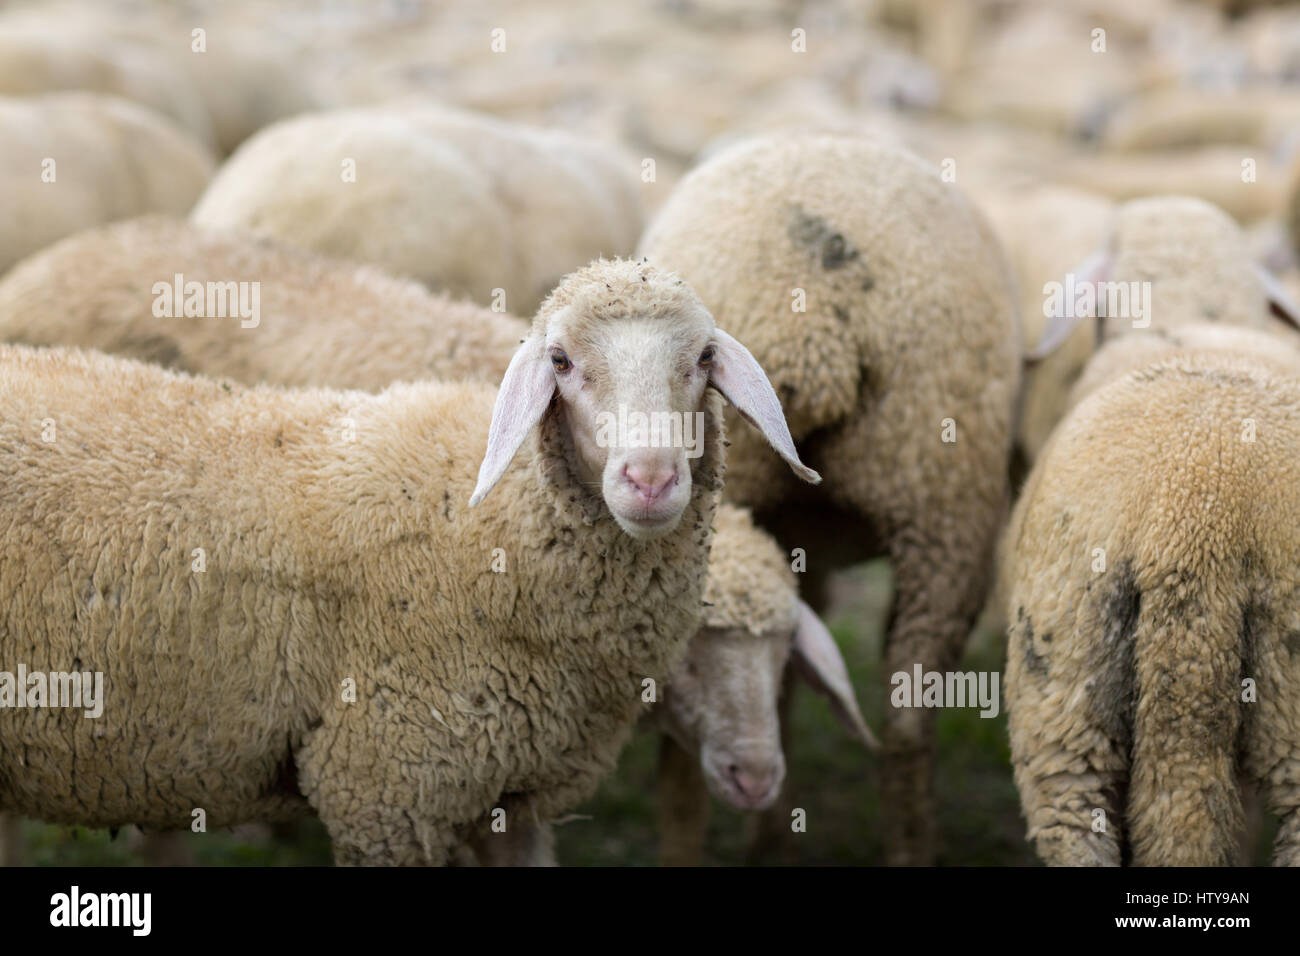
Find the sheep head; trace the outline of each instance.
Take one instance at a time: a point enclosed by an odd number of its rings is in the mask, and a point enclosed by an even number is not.
[[[815,484],[821,478],[799,460],[778,399],[760,366],[744,346],[715,326],[712,316],[682,279],[637,260],[600,260],[566,278],[542,304],[529,335],[512,359],[497,396],[486,450],[470,505],[480,502],[500,478],[524,439],[552,405],[565,428],[579,479],[600,488],[605,504],[621,528],[634,538],[649,539],[669,532],[677,525],[692,495],[691,459],[702,454],[705,391],[712,385],[758,429],[799,476]]]
[[[756,634],[743,627],[703,627],[692,639],[684,664],[671,677],[659,717],[663,729],[684,749],[698,757],[706,784],[712,795],[740,810],[762,810],[776,801],[785,773],[778,708],[786,664],[829,702],[839,722],[871,751],[879,746],[861,716],[845,665],[832,636],[818,617],[805,603],[796,599],[791,621]]]

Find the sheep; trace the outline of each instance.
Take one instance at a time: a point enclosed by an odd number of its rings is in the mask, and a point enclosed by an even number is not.
[[[1114,216],[1114,204],[1104,198],[1078,190],[1053,186],[985,193],[975,195],[977,205],[988,216],[1007,253],[1018,284],[1022,341],[1037,344],[1043,337],[1047,321],[1044,312],[1044,289],[1049,282],[1056,282],[1103,245]],[[1049,355],[1025,368],[1016,441],[1017,457],[1023,462],[1033,462],[1064,412],[1067,390],[1095,348],[1093,328],[1081,323]],[[1045,241],[1044,234],[1050,228],[1051,240]]]
[[[1097,248],[1072,270],[1059,274],[1053,296],[1044,285],[1039,314],[1052,311],[1030,358],[1044,361],[1033,398],[1037,406],[1026,414],[1034,423],[1034,433],[1023,449],[1029,462],[1036,458],[1067,405],[1067,397],[1097,344],[1138,329],[1168,330],[1190,322],[1207,320],[1259,329],[1276,327],[1279,319],[1293,323],[1300,314],[1280,285],[1249,257],[1243,232],[1223,211],[1199,199],[1185,196],[1160,196],[1128,201],[1117,209]],[[1110,298],[1110,288],[1124,293],[1128,302],[1114,314],[1095,319],[1098,309],[1080,305],[1077,294],[1086,287],[1095,289],[1095,299]],[[1026,276],[1029,287],[1043,275]],[[1143,285],[1149,283],[1149,301],[1145,301]]]
[[[793,573],[779,548],[766,533],[755,527],[747,510],[723,503],[715,514],[701,625],[658,702],[643,721],[660,734],[658,783],[659,862],[668,866],[693,866],[702,862],[710,793],[735,809],[752,811],[772,805],[785,774],[778,706],[787,660],[796,663],[795,671],[830,702],[834,714],[852,736],[873,751],[879,746],[862,718],[840,652],[825,625],[798,596]],[[465,862],[496,866],[555,865],[554,840],[545,826],[494,833],[486,821],[471,840]]]
[[[56,28],[10,18],[10,22],[0,23],[0,95],[13,96],[75,91],[91,92],[119,96],[166,115],[206,148],[213,147],[215,140],[210,115],[194,82],[164,50],[138,36],[117,35],[107,44],[101,34],[60,21]]]
[[[30,673],[68,668],[102,673],[108,699],[94,724],[64,707],[38,715],[21,708],[0,724],[0,809],[89,825],[181,826],[201,807],[210,825],[283,818],[312,807],[329,830],[338,863],[442,863],[478,820],[493,810],[545,822],[588,796],[612,765],[639,707],[643,679],[662,681],[678,662],[698,619],[712,521],[723,470],[722,397],[735,404],[804,480],[821,478],[800,461],[772,388],[751,353],[721,330],[682,279],[643,263],[602,260],[571,275],[548,297],[497,390],[476,383],[400,383],[379,394],[238,386],[92,352],[0,345],[0,513],[5,514],[0,565],[0,659],[22,661]],[[656,447],[604,427],[619,403],[635,409],[703,417],[697,443]]]
[[[206,184],[215,164],[207,152],[161,117],[128,101],[96,94],[64,93],[28,98],[0,98],[0,138],[6,146],[0,154],[0,206],[10,214],[10,225],[0,233],[0,274],[26,254],[83,228],[151,211],[184,215]]]
[[[1009,620],[1006,695],[1013,765],[1031,840],[1044,861],[1053,865],[1227,865],[1237,856],[1243,813],[1234,770],[1254,784],[1280,821],[1274,862],[1300,866],[1300,768],[1297,764],[1290,639],[1297,612],[1291,593],[1295,549],[1285,516],[1294,512],[1300,437],[1294,411],[1300,404],[1300,347],[1272,333],[1248,328],[1190,326],[1152,335],[1126,336],[1106,344],[1081,382],[1080,401],[1056,430],[1029,478],[1004,536],[1000,588]]]
[[[826,480],[823,493],[812,499],[764,464],[760,451],[739,431],[733,437],[727,499],[748,507],[786,549],[803,548],[809,561],[803,594],[817,608],[825,575],[836,566],[886,553],[893,566],[897,592],[884,651],[886,678],[919,662],[929,671],[953,665],[983,603],[997,528],[1008,503],[1007,473],[1021,353],[1011,278],[999,246],[977,211],[935,171],[908,153],[867,140],[830,135],[781,141],[759,140],[722,152],[684,178],[643,235],[639,253],[688,280],[725,326],[755,352],[781,395],[793,436]],[[936,852],[933,785],[934,713],[923,708],[888,710],[882,738],[882,810],[887,863],[932,863]]]
[[[428,378],[499,381],[528,326],[518,319],[428,293],[415,283],[386,277],[370,267],[334,262],[284,244],[153,215],[73,236],[19,264],[0,284],[0,339],[25,344],[91,347],[207,376],[291,386],[323,386],[378,391],[395,381]],[[728,775],[725,754],[740,744],[755,752],[745,775],[780,782],[784,772],[775,713],[780,671],[793,647],[812,686],[827,697],[852,734],[870,743],[834,642],[812,612],[799,613],[793,573],[777,547],[738,507],[724,506],[718,511],[705,591],[705,618],[687,653],[688,667],[671,677],[668,702],[654,709],[675,757],[705,761],[703,770],[669,772],[663,789],[706,814],[708,795],[693,788],[705,786],[740,809],[769,805],[771,799],[755,802]],[[152,311],[154,277],[169,285],[177,272],[188,282],[238,278],[261,283],[261,319],[253,329],[238,321],[201,318],[159,319]],[[700,858],[700,841],[664,817],[664,860],[679,864]],[[540,850],[529,844],[508,854],[536,863]]]
[[[684,663],[672,674],[662,702],[651,711],[652,724],[660,731],[659,797],[660,861],[663,866],[700,864],[709,812],[709,793],[738,810],[760,810],[773,805],[786,774],[778,702],[787,663],[830,703],[834,714],[852,736],[874,752],[879,746],[862,718],[838,646],[818,616],[798,596],[795,577],[784,554],[744,509],[723,503],[716,512],[701,630],[692,638]]]
[[[363,260],[483,304],[502,304],[513,311],[530,313],[564,273],[599,255],[629,254],[641,227],[633,163],[612,157],[607,151],[559,133],[531,129],[445,109],[394,105],[308,114],[270,126],[250,139],[222,168],[192,212],[192,221],[205,226],[242,228],[294,242],[325,253]]]
[[[1220,207],[1238,221],[1247,223],[1274,215],[1283,202],[1282,186],[1286,171],[1279,161],[1254,146],[1237,144],[1133,153],[1081,153],[1063,163],[1055,172],[1059,183],[1087,190],[1121,201],[1164,193],[1193,195]]]
[[[28,257],[0,280],[0,340],[21,344],[81,346],[157,363],[175,369],[252,384],[263,382],[286,386],[317,386],[378,391],[399,380],[472,378],[498,383],[529,326],[523,320],[428,291],[417,283],[386,275],[374,267],[329,259],[284,243],[231,231],[205,229],[174,217],[150,216],[80,233]],[[203,290],[201,315],[184,315],[187,284]],[[206,290],[211,282],[225,297],[208,305]],[[244,301],[224,283],[247,283]]]

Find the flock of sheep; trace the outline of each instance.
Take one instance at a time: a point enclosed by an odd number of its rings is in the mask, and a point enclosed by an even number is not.
[[[700,863],[710,797],[799,826],[782,800],[792,681],[806,681],[878,767],[885,863],[934,864],[939,850],[936,707],[889,693],[878,740],[862,717],[841,651],[822,620],[833,571],[886,556],[895,587],[881,665],[890,689],[913,674],[951,679],[981,613],[1006,633],[1005,699],[1015,780],[1034,849],[1050,865],[1223,864],[1237,860],[1256,803],[1278,818],[1274,861],[1300,865],[1300,572],[1291,525],[1300,486],[1300,192],[1285,173],[1300,136],[1300,12],[1154,4],[885,1],[864,9],[772,4],[662,4],[595,13],[584,40],[562,42],[564,13],[508,4],[447,21],[417,3],[321,4],[318,48],[287,20],[256,24],[249,9],[128,5],[112,20],[71,4],[0,10],[0,459],[0,812],[0,861],[19,861],[14,818],[160,831],[320,817],[340,864],[554,864],[553,826],[594,794],[639,721],[660,733],[661,860]],[[735,59],[714,87],[672,89],[680,110],[637,94],[638,82],[698,69],[698,37],[711,32],[764,60]],[[56,674],[103,675],[102,715],[58,701]],[[662,26],[620,78],[610,66],[649,20]],[[626,434],[627,410],[667,424]]]

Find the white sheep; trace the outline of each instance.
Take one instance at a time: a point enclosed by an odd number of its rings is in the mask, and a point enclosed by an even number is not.
[[[430,293],[414,282],[386,277],[371,267],[335,262],[279,242],[152,216],[78,234],[27,259],[0,281],[0,339],[27,344],[90,347],[246,384],[317,385],[378,391],[395,381],[429,378],[499,381],[528,326],[517,319]],[[665,798],[700,818],[709,809],[705,787],[740,810],[769,806],[785,774],[776,707],[783,667],[793,652],[812,686],[826,696],[853,735],[871,744],[835,643],[818,618],[799,601],[790,562],[743,510],[726,504],[715,517],[703,621],[656,714],[673,755],[660,778]],[[227,317],[159,317],[154,310],[153,278],[176,276],[202,284],[235,278],[260,284],[260,316],[252,328],[233,313]],[[699,861],[703,836],[685,827],[686,816],[663,816],[663,860],[673,863]],[[536,863],[538,849],[530,843],[521,851],[512,838],[486,843],[488,859],[517,857]]]
[[[1238,853],[1243,814],[1236,776],[1239,769],[1280,820],[1274,861],[1300,865],[1300,792],[1295,677],[1295,548],[1289,522],[1300,481],[1300,435],[1294,412],[1300,405],[1300,348],[1290,336],[1241,327],[1191,325],[1111,340],[1090,364],[1076,394],[1080,402],[1060,424],[1031,473],[1004,537],[1001,592],[1010,625],[1006,691],[1013,764],[1031,839],[1043,860],[1054,865],[1229,865]]]
[[[0,96],[16,96],[75,91],[108,94],[128,99],[167,116],[207,148],[215,145],[215,139],[210,114],[194,82],[178,65],[177,59],[144,37],[116,33],[109,43],[102,34],[81,27],[77,19],[59,21],[56,25],[13,18],[12,14],[0,23]],[[178,35],[178,44],[187,41]]]
[[[388,276],[375,267],[333,260],[288,244],[235,231],[207,229],[171,217],[149,216],[79,233],[27,257],[0,280],[0,340],[20,344],[80,346],[153,362],[175,369],[242,382],[378,391],[395,382],[424,379],[500,381],[529,323],[425,288],[414,281]]]
[[[1035,320],[1041,332],[1030,355],[1035,361],[1044,360],[1031,397],[1036,405],[1025,413],[1036,427],[1024,450],[1032,462],[1066,407],[1066,397],[1098,344],[1135,331],[1173,329],[1190,322],[1209,321],[1263,330],[1295,322],[1300,313],[1280,284],[1250,258],[1247,243],[1239,227],[1223,211],[1199,199],[1185,196],[1157,196],[1129,201],[1115,210],[1098,246],[1075,266],[1042,287],[1039,314],[1052,313],[1048,321]],[[1026,285],[1042,277],[1041,270]]]
[[[762,450],[737,431],[732,442],[727,497],[752,509],[757,521],[788,549],[803,548],[808,564],[804,594],[814,607],[823,599],[817,588],[834,567],[887,553],[893,566],[897,593],[885,650],[885,677],[914,668],[943,671],[954,665],[986,597],[994,541],[1009,495],[1006,479],[1021,355],[1012,281],[996,240],[980,215],[934,168],[891,146],[851,137],[813,136],[741,144],[716,156],[684,178],[642,237],[640,249],[652,262],[683,274],[726,327],[757,355],[782,399],[795,441],[826,477],[825,492],[814,500],[764,463]],[[886,860],[893,863],[934,861],[937,840],[932,772],[935,757],[934,710],[901,707],[885,713],[881,771]]]
[[[84,228],[152,211],[184,215],[205,186],[215,165],[206,150],[159,115],[126,100],[89,93],[60,93],[28,98],[0,98],[0,207],[7,211],[7,225],[0,233],[0,274],[24,255]]]
[[[413,276],[427,285],[519,313],[531,313],[563,274],[598,256],[630,253],[641,226],[634,162],[572,137],[443,109],[400,105],[313,113],[272,125],[249,140],[222,168],[194,210],[192,220],[206,226],[245,229],[290,241],[325,253],[376,263],[393,272]]]
[[[420,383],[394,386],[380,394],[238,386],[89,352],[0,346],[0,512],[8,516],[2,550],[23,560],[0,562],[0,652],[33,672],[102,672],[105,707],[96,721],[68,709],[14,709],[0,726],[0,810],[94,825],[186,826],[200,807],[210,825],[289,816],[311,806],[328,828],[340,863],[439,863],[490,812],[545,822],[589,796],[612,763],[640,707],[643,680],[663,681],[679,661],[697,621],[722,464],[720,392],[770,437],[777,452],[808,481],[819,477],[799,461],[774,393],[752,355],[722,331],[683,281],[639,262],[600,262],[571,276],[549,297],[495,394],[484,385]],[[703,419],[694,443],[668,447],[600,429],[619,406]]]

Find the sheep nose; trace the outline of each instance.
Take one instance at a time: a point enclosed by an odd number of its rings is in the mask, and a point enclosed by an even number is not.
[[[634,488],[638,496],[646,503],[653,501],[665,492],[677,479],[677,469],[675,465],[669,468],[653,466],[645,466],[637,464],[624,466],[624,477]]]
[[[750,800],[756,800],[768,793],[774,784],[776,777],[776,768],[769,763],[753,763],[749,764],[731,764],[728,768],[728,775],[740,793]]]

